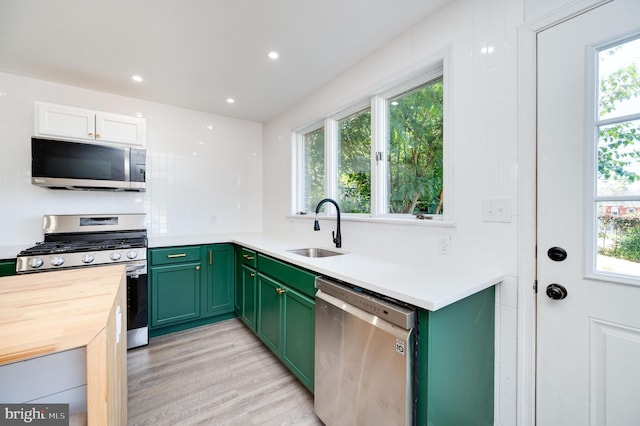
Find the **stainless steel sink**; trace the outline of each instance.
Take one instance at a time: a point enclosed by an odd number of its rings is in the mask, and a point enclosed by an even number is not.
[[[320,258],[341,255],[346,254],[344,253],[330,250],[321,248],[303,248],[299,249],[295,249],[287,250],[288,252],[302,256],[313,258]]]

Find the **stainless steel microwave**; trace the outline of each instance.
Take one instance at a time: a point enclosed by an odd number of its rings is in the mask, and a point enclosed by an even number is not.
[[[146,167],[146,149],[126,145],[114,144],[73,142],[38,138],[33,137],[31,145],[32,159],[32,184],[53,189],[124,191],[145,191]]]

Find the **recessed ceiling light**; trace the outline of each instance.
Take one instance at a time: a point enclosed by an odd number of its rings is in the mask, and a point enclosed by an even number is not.
[[[270,51],[268,54],[268,57],[273,60],[277,59],[279,56],[278,52],[274,51]]]
[[[232,104],[236,101],[232,98],[227,98],[226,101],[227,103]]]
[[[133,80],[137,82],[142,82],[143,80],[143,78],[141,76],[137,75],[133,75],[131,76],[132,80]]]

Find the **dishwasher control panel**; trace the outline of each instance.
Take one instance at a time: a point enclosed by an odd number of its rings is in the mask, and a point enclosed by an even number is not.
[[[415,310],[375,296],[364,291],[360,291],[342,284],[328,280],[322,277],[316,277],[316,288],[330,295],[362,310],[384,319],[389,322],[408,330],[414,328],[415,324]]]

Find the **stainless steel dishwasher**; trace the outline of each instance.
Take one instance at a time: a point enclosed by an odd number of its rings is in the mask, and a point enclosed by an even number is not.
[[[415,310],[329,280],[318,276],[316,283],[314,411],[327,426],[385,425],[413,425],[414,404],[413,387]]]

